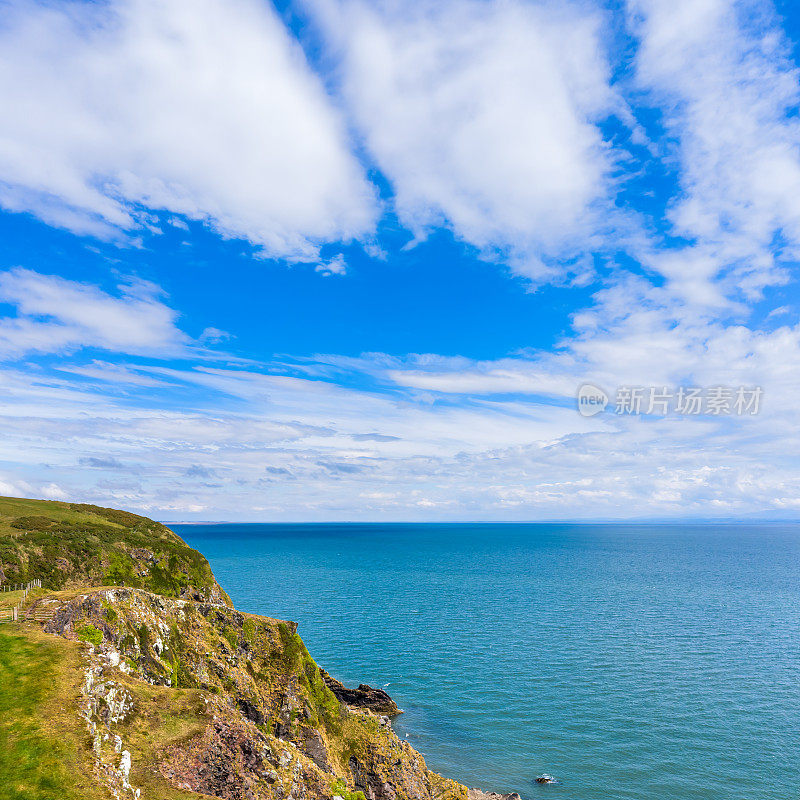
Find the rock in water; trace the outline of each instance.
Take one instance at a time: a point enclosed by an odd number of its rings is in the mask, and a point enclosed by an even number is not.
[[[382,689],[377,689],[361,683],[356,689],[347,688],[339,681],[331,676],[324,670],[320,668],[320,673],[326,685],[338,700],[352,707],[369,709],[375,713],[391,716],[395,716],[402,713],[390,696]]]

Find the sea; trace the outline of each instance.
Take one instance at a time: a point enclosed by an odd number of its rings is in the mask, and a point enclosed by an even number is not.
[[[394,721],[395,731],[423,753],[430,768],[472,786],[500,792],[516,791],[526,800],[800,800],[800,524],[475,524],[173,524],[175,531],[207,556],[219,581],[242,610],[298,622],[300,634],[317,662],[346,684],[384,687],[405,712]],[[538,785],[535,778],[547,774],[558,782]]]

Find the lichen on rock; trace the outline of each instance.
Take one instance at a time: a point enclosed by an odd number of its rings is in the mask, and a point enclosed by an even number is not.
[[[133,707],[133,697],[125,688],[104,675],[104,666],[94,647],[89,645],[87,653],[88,665],[85,671],[78,716],[85,722],[87,731],[92,741],[95,774],[99,782],[106,787],[115,799],[131,798],[138,800],[141,790],[129,783],[132,760],[130,751],[123,748],[123,739],[116,731],[118,725],[125,722]]]
[[[140,589],[116,588],[79,593],[64,600],[45,625],[46,632],[73,639],[89,625],[102,635],[95,660],[120,669],[148,684],[202,690],[207,698],[210,718],[203,733],[165,752],[160,770],[176,786],[222,798],[294,798],[329,798],[335,779],[362,792],[368,800],[429,800],[447,798],[466,800],[466,789],[429,771],[421,755],[394,734],[387,717],[368,708],[342,702],[329,687],[329,680],[307,652],[294,623],[246,614],[227,606],[160,596]],[[109,714],[114,714],[118,697],[108,690]]]
[[[319,668],[298,635],[296,623],[236,611],[214,577],[206,560],[163,525],[133,514],[85,505],[0,498],[0,570],[17,581],[43,577],[50,592],[38,594],[25,610],[26,625],[41,624],[50,635],[83,642],[87,665],[81,681],[79,721],[86,728],[95,778],[118,800],[190,798],[198,795],[241,800],[469,800],[467,788],[428,769],[423,756],[393,732],[389,717],[400,711],[386,692],[363,684],[351,690]]]

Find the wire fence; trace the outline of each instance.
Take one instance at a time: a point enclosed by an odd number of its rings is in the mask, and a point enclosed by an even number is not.
[[[42,588],[42,583],[40,578],[25,584],[4,584],[0,589],[3,592],[14,592],[21,591],[22,594],[17,604],[9,608],[4,608],[0,609],[0,622],[18,622],[22,608],[28,597],[30,590],[38,588]]]

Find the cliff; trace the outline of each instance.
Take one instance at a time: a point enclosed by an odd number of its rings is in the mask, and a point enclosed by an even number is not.
[[[23,623],[0,626],[0,785],[17,787],[8,796],[32,800],[106,797],[163,800],[209,797],[255,800],[300,800],[320,798],[391,800],[468,800],[467,788],[428,769],[422,756],[393,732],[388,713],[399,711],[387,694],[364,685],[349,690],[317,666],[297,634],[297,624],[239,612],[216,582],[206,560],[167,528],[146,518],[93,506],[0,498],[0,579],[14,584],[42,577],[44,589],[31,592],[22,610]]]

